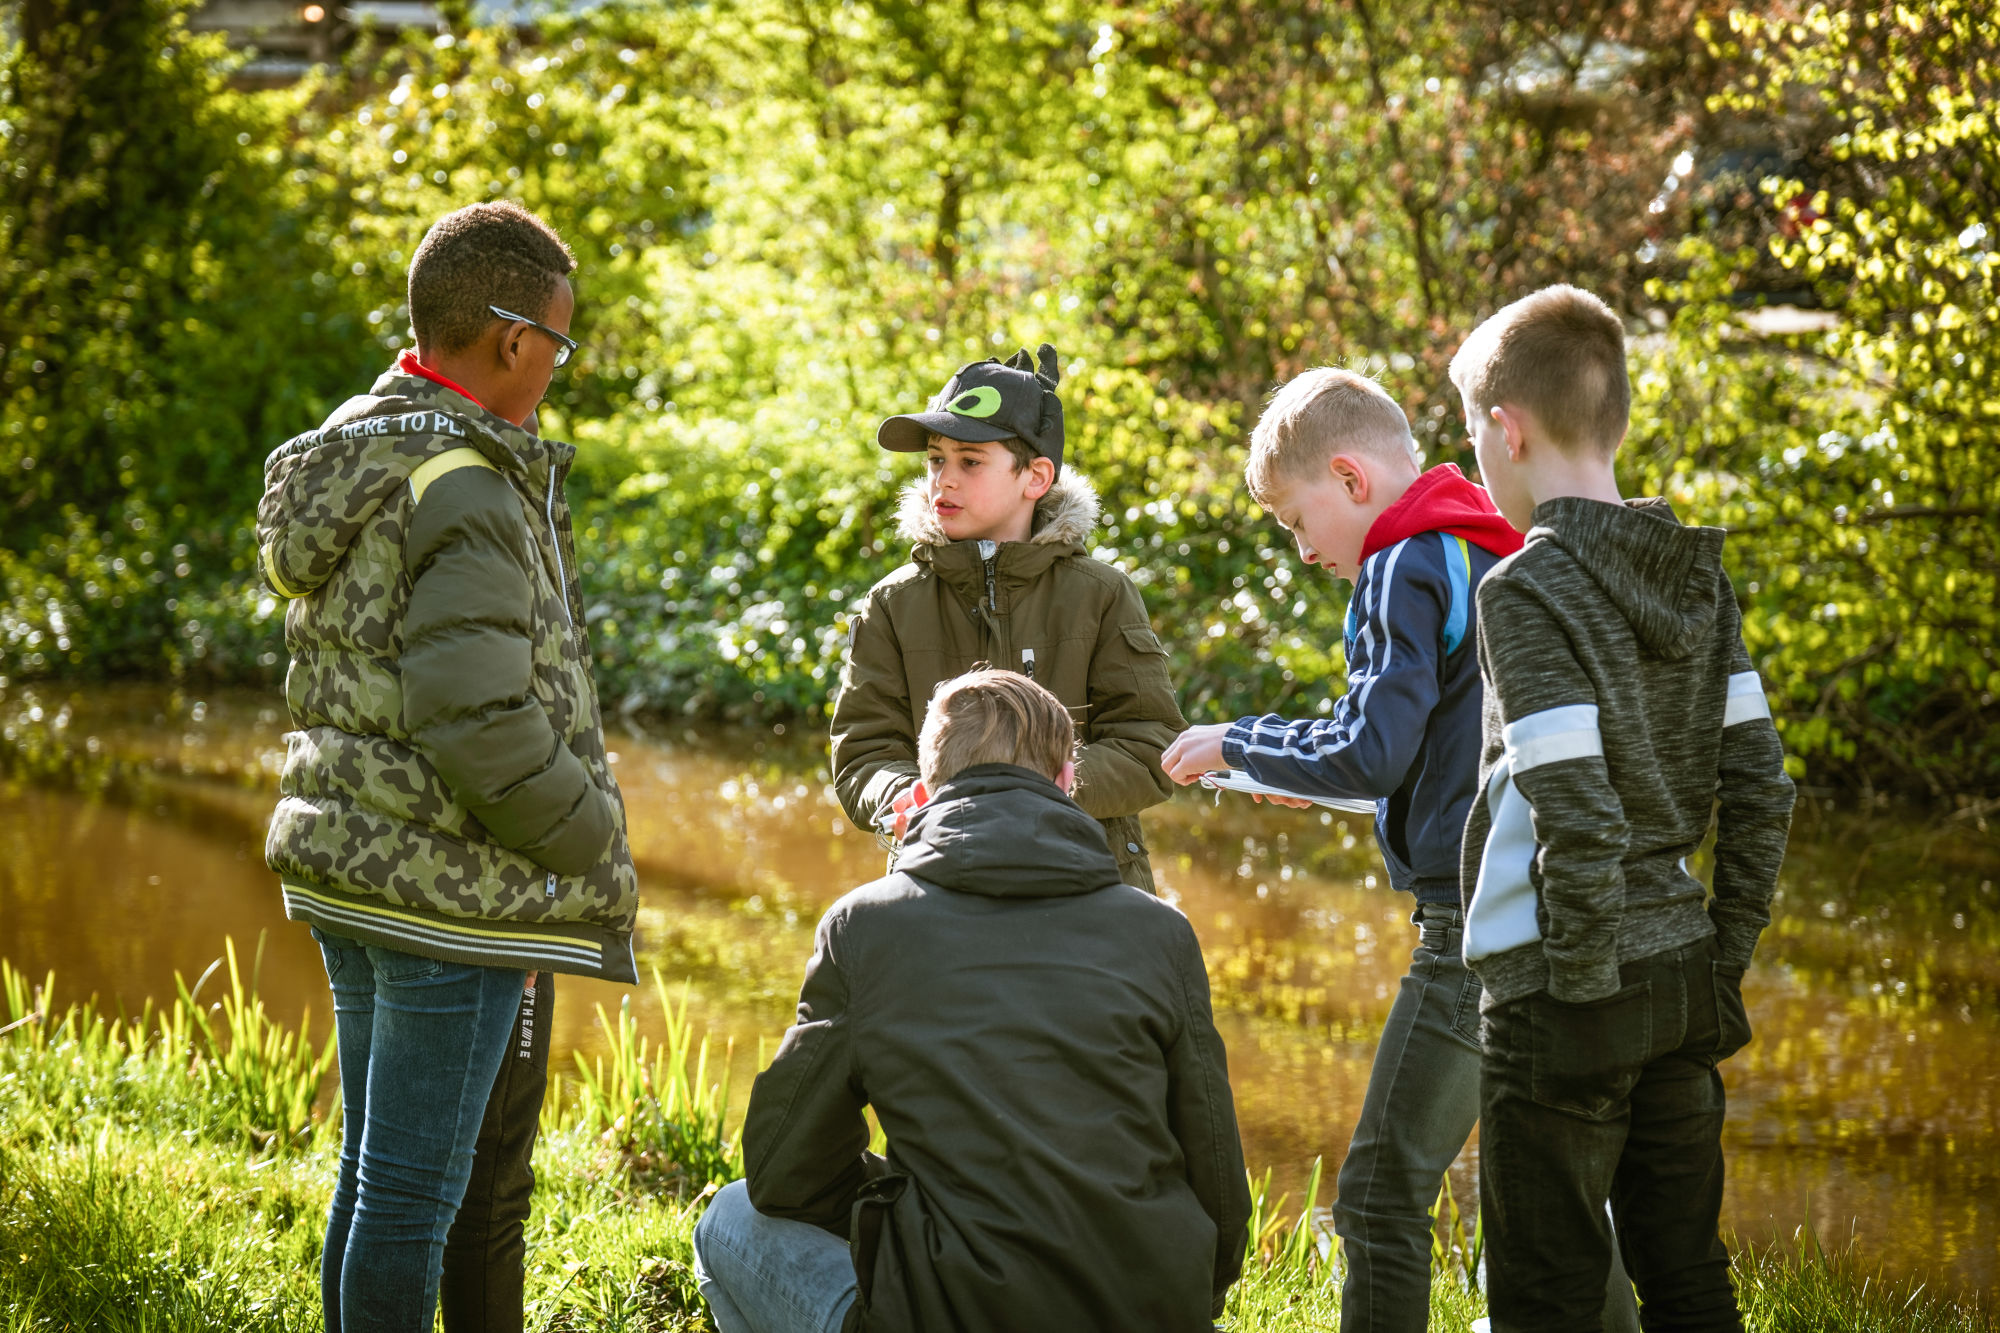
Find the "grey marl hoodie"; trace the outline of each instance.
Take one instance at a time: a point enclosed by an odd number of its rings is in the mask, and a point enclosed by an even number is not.
[[[1484,1005],[1495,1005],[1546,989],[1557,1001],[1577,1003],[1608,996],[1620,987],[1618,965],[1716,935],[1724,961],[1746,967],[1764,926],[1788,831],[1794,794],[1762,688],[1741,640],[1740,614],[1720,561],[1724,532],[1682,525],[1664,499],[1637,500],[1618,505],[1567,497],[1539,505],[1524,549],[1495,566],[1478,590],[1478,648],[1485,685],[1480,783],[1463,842],[1464,956],[1485,985]],[[1713,902],[1684,864],[1706,835],[1712,813],[1718,818]]]

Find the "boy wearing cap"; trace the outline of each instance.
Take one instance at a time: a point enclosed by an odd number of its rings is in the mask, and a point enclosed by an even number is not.
[[[1076,718],[1080,741],[1074,800],[1102,826],[1124,882],[1150,891],[1155,888],[1137,814],[1171,794],[1159,760],[1184,724],[1168,677],[1166,651],[1151,628],[1137,588],[1121,571],[1090,556],[1085,543],[1100,514],[1095,489],[1063,461],[1064,431],[1056,349],[1043,343],[1036,362],[1023,350],[1005,363],[992,359],[961,367],[923,413],[890,417],[877,432],[881,448],[926,455],[926,474],[902,492],[899,533],[912,544],[911,561],[879,582],[853,614],[849,657],[832,713],[832,765],[837,796],[849,817],[864,829],[900,832],[897,810],[918,784],[917,738],[936,687],[982,663],[1019,672],[1051,691]]]

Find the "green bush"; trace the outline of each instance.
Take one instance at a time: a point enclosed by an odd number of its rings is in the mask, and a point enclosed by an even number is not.
[[[1169,642],[1189,716],[1325,709],[1340,687],[1343,590],[1302,569],[1239,484],[1243,437],[1273,384],[1315,363],[1370,365],[1406,406],[1431,461],[1467,461],[1445,361],[1481,315],[1544,281],[1577,280],[1666,325],[1635,350],[1638,405],[1625,476],[1736,533],[1727,557],[1789,750],[1810,782],[1943,794],[2000,786],[1993,623],[2000,501],[1990,467],[1995,150],[1992,27],[1964,3],[1895,19],[1856,4],[1773,25],[1707,0],[1687,12],[1621,1],[1553,30],[1515,11],[1461,3],[1392,12],[1298,0],[1214,0],[1160,14],[1081,0],[959,6],[638,0],[513,28],[367,37],[335,67],[278,93],[231,90],[220,48],[186,34],[181,0],[120,9],[115,43],[68,0],[1,27],[0,124],[14,172],[0,175],[0,570],[0,676],[162,674],[274,681],[283,661],[273,604],[255,585],[246,535],[262,454],[360,388],[408,341],[403,269],[429,221],[467,200],[509,196],[547,213],[577,249],[581,351],[543,405],[542,428],[583,446],[575,480],[588,617],[611,706],[817,725],[838,669],[848,605],[906,555],[892,528],[895,491],[917,469],[872,447],[877,420],[921,404],[962,361],[1051,340],[1065,353],[1071,459],[1106,499],[1098,551],[1131,571]],[[1692,195],[1685,174],[1728,140],[1795,137],[1815,176],[1817,223],[1735,244],[1764,214]],[[1832,332],[1757,339],[1737,317],[1775,272],[1841,315]]]

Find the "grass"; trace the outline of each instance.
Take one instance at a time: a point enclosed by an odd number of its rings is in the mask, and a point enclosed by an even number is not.
[[[57,1010],[52,976],[37,985],[2,961],[0,968],[0,1329],[277,1333],[318,1328],[317,1260],[338,1135],[322,1116],[331,1052],[266,1014],[231,945],[216,967],[162,1010],[114,1018],[86,1002]],[[713,1188],[741,1170],[727,1133],[727,1057],[715,1061],[656,976],[668,1022],[660,1042],[641,1034],[628,1006],[605,1018],[611,1049],[560,1081],[545,1112],[530,1240],[529,1328],[546,1333],[670,1333],[711,1328],[690,1271],[692,1227]],[[1790,1251],[1739,1252],[1736,1275],[1750,1329],[1763,1333],[1996,1333],[1992,1318],[1908,1283],[1885,1283],[1848,1253],[1827,1254],[1808,1236]],[[1255,1179],[1246,1272],[1231,1298],[1229,1326],[1238,1333],[1337,1328],[1338,1244],[1322,1227],[1317,1164],[1296,1210]],[[1431,1328],[1464,1333],[1483,1311],[1475,1280],[1483,1238],[1446,1192],[1440,1194]],[[228,989],[205,1007],[204,987],[226,970]]]

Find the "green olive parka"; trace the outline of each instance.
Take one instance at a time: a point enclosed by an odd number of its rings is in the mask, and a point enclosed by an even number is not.
[[[635,981],[631,939],[638,898],[621,797],[608,765],[579,601],[570,515],[561,491],[575,448],[532,435],[445,386],[392,369],[324,423],[271,454],[258,521],[260,564],[270,588],[286,598],[287,688],[292,730],[265,854],[282,881],[287,915],[362,942],[452,961]]]
[[[852,822],[874,831],[892,802],[918,778],[916,742],[935,687],[981,663],[1028,674],[1069,708],[1081,741],[1074,800],[1103,826],[1125,883],[1150,891],[1155,888],[1137,813],[1168,798],[1174,788],[1161,769],[1162,752],[1185,727],[1168,673],[1166,651],[1151,627],[1139,592],[1124,572],[1090,556],[1085,543],[1100,517],[1096,491],[1072,468],[1066,468],[1036,507],[1032,537],[1022,542],[951,541],[939,530],[922,479],[904,490],[899,511],[900,536],[912,543],[912,560],[874,586],[852,620],[850,650],[832,715],[832,765],[836,794]]]

